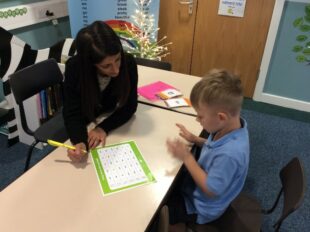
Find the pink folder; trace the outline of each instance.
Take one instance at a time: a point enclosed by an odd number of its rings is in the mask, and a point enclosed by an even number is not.
[[[155,101],[160,99],[160,98],[156,96],[156,94],[167,89],[176,89],[176,88],[165,83],[160,81],[158,81],[153,83],[152,83],[148,85],[142,86],[138,88],[138,94],[151,101]]]

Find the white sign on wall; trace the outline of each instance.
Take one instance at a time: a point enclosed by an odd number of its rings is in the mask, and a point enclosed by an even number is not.
[[[225,15],[237,17],[243,17],[246,3],[246,0],[220,0],[219,5],[218,15]]]

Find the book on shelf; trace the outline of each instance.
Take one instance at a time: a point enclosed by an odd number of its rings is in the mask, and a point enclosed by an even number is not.
[[[51,87],[50,87],[45,90],[42,90],[37,96],[37,106],[39,118],[41,122],[47,121],[49,119],[55,115],[61,108],[63,104],[62,103],[63,96],[62,89],[60,85],[56,85]]]

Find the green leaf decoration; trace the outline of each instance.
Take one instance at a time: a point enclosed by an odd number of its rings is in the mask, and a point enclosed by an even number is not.
[[[310,42],[307,42],[305,46],[306,48],[310,48]]]
[[[303,17],[301,17],[296,19],[295,19],[293,23],[294,28],[295,27],[298,27],[302,25],[303,23]]]
[[[306,5],[308,6],[305,6],[305,12],[307,16],[310,16],[310,5]]]
[[[293,47],[292,51],[295,52],[299,52],[303,50],[303,46],[297,45]]]
[[[305,56],[302,55],[298,55],[296,58],[296,60],[297,62],[302,63],[306,61],[307,60]]]
[[[298,35],[296,38],[297,41],[299,42],[303,42],[309,38],[305,35]]]
[[[310,31],[310,25],[308,25],[304,24],[306,25],[302,25],[301,24],[300,29],[302,32],[306,32]]]
[[[306,48],[303,50],[303,54],[309,56],[310,54],[310,48]]]
[[[310,23],[310,15],[306,15],[308,16],[304,16],[305,21],[309,23]]]

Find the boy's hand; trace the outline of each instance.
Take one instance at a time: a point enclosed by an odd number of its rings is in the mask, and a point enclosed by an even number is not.
[[[97,127],[93,129],[88,133],[88,140],[89,148],[94,148],[101,144],[103,147],[105,144],[107,135],[105,131],[101,128]]]
[[[178,139],[170,140],[172,139],[167,139],[166,143],[169,154],[170,153],[175,157],[183,161],[184,163],[184,161],[187,157],[191,155],[190,151],[189,150],[187,145],[180,140]]]
[[[191,143],[195,143],[196,141],[196,136],[187,130],[184,125],[177,123],[176,122],[176,126],[180,129],[179,135],[186,140]]]
[[[75,144],[75,150],[69,149],[67,150],[67,154],[70,159],[74,162],[81,162],[85,160],[86,160],[87,154],[86,152],[85,154],[86,146],[84,143],[77,143],[79,144]]]
[[[184,125],[177,123],[176,122],[176,126],[180,129],[179,135],[190,143],[193,144],[195,144],[200,147],[206,142],[206,139],[201,137],[199,137],[193,134],[186,129]]]

